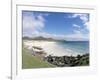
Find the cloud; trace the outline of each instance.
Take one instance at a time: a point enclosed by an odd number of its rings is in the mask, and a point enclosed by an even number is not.
[[[73,24],[73,27],[76,29],[73,29],[74,34],[73,34],[69,36],[75,38],[75,37],[79,39],[80,40],[81,39],[85,40],[89,40],[89,33],[85,33],[86,31],[87,30],[85,29],[90,27],[81,28],[81,26],[76,24]],[[87,22],[84,24],[82,25],[88,26],[89,23]],[[88,30],[90,29],[87,29]]]
[[[35,37],[40,36],[46,37],[49,38],[59,39],[72,40],[77,40],[75,41],[80,40],[87,40],[88,39],[88,35],[84,35],[84,34],[81,29],[81,26],[77,24],[73,24],[73,27],[76,29],[73,29],[74,34],[68,34],[62,35],[52,34],[54,33],[51,34],[44,32],[43,29],[45,27],[46,21],[45,16],[48,16],[50,14],[40,14],[42,13],[35,14],[34,12],[30,12],[26,11],[27,12],[23,12],[23,23],[22,21],[23,25],[23,36]],[[79,17],[86,29],[88,29],[89,22],[86,16],[86,15],[77,14],[73,14],[70,18],[75,18]]]
[[[88,40],[89,36],[88,38],[88,35],[85,35],[83,34],[79,31],[75,31],[75,33],[73,34],[67,34],[63,35],[51,34],[45,32],[37,33],[37,31],[35,35],[34,33],[34,37],[42,36],[46,38],[51,38],[59,40],[63,40],[72,41],[84,41]]]
[[[85,13],[76,13],[71,15],[70,14],[69,18],[78,18],[82,21],[84,28],[88,30],[89,32],[89,26],[90,28],[89,23],[89,14]],[[80,26],[74,25],[75,27],[79,27]]]
[[[85,34],[84,31],[84,29],[83,31],[80,27],[79,29],[73,29],[73,34],[71,34],[67,35],[67,39],[76,41],[80,40],[78,41],[84,40],[82,41],[86,40],[89,40],[89,34]]]
[[[74,13],[76,14],[72,14],[68,17],[73,19],[74,18],[79,18],[81,20],[82,24],[81,25],[76,23],[73,23],[74,30],[73,28],[73,30],[74,34],[69,35],[68,37],[72,38],[70,37],[74,38],[86,40],[89,40],[89,33],[88,33],[84,33],[87,31],[88,32],[89,30],[89,26],[90,28],[89,23],[89,15],[85,13],[80,13],[78,14]]]
[[[73,24],[73,27],[78,28],[80,28],[80,26],[75,24]]]
[[[77,25],[78,24],[73,24],[73,27],[76,29],[73,29],[73,32],[76,34],[81,34],[82,33],[82,29],[81,26]]]
[[[42,30],[45,26],[45,20],[44,16],[40,14],[36,15],[32,12],[23,12],[23,32],[24,36],[29,35],[27,36],[31,36],[37,32]]]
[[[72,31],[76,34],[81,34],[81,31],[79,30],[74,30]]]
[[[79,17],[83,22],[83,23],[88,21],[88,15],[84,13],[85,14],[81,13],[83,14],[73,14],[72,17],[73,18]]]
[[[85,29],[87,29],[89,31],[90,28],[89,21],[84,23]]]

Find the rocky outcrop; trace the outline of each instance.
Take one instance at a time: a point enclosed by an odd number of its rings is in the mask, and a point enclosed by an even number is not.
[[[63,56],[57,57],[59,56],[54,56],[48,55],[50,56],[45,57],[45,60],[54,65],[55,65],[59,67],[62,67],[71,66],[69,67],[74,66],[88,66],[89,64],[89,54],[84,54],[84,55],[70,56]]]

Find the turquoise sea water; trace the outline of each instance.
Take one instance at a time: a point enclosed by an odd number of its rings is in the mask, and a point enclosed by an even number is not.
[[[68,49],[74,52],[81,53],[79,54],[84,54],[89,53],[89,41],[60,41],[62,42],[57,42],[57,45],[60,46],[65,49]]]

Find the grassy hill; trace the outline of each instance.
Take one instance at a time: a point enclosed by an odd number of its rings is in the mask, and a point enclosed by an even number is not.
[[[40,59],[35,56],[32,56],[30,51],[25,48],[23,48],[22,53],[22,69],[26,69],[37,68],[44,68],[53,67],[57,67],[47,62]]]

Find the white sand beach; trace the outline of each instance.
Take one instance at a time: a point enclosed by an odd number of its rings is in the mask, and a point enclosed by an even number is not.
[[[60,56],[65,56],[65,55],[69,56],[73,55],[71,56],[78,56],[76,55],[81,53],[79,53],[73,52],[73,51],[69,49],[65,49],[60,46],[57,45],[55,41],[24,41],[25,48],[26,46],[28,50],[29,49],[32,49],[33,46],[39,47],[43,49],[47,54],[47,55]]]

